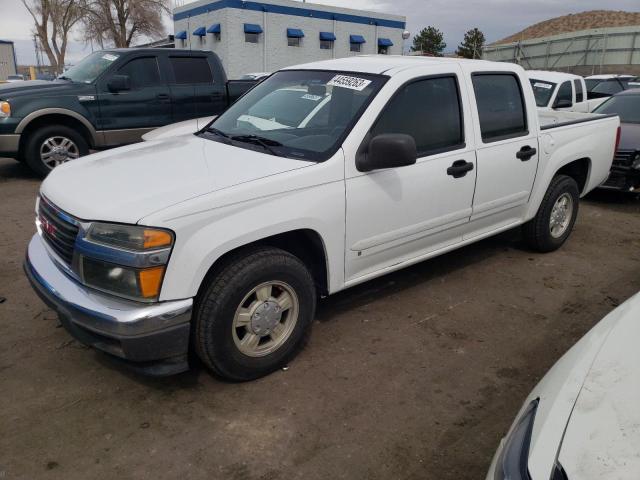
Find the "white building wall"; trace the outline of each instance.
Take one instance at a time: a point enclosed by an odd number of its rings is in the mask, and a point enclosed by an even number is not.
[[[246,73],[264,71],[269,72],[297,64],[350,56],[358,54],[350,51],[349,35],[362,35],[366,41],[359,54],[374,54],[378,53],[378,38],[388,38],[395,44],[387,50],[389,54],[402,54],[402,29],[375,25],[373,19],[388,20],[404,23],[406,17],[283,0],[269,0],[265,5],[266,11],[232,8],[200,12],[187,18],[174,21],[174,32],[187,31],[187,40],[176,40],[176,48],[204,49],[213,51],[221,58],[229,78],[237,78]],[[372,18],[371,24],[326,19],[309,16],[292,15],[270,12],[270,5],[276,5]],[[257,44],[245,43],[244,23],[259,24],[263,30]],[[207,28],[216,23],[221,23],[221,41],[216,41],[212,33],[201,39],[191,33],[199,27]],[[304,32],[300,47],[289,47],[286,34],[287,28],[298,28]],[[319,36],[320,31],[333,32],[336,37],[333,50],[321,50]],[[174,14],[200,8],[205,10],[212,0],[202,0],[174,10]]]

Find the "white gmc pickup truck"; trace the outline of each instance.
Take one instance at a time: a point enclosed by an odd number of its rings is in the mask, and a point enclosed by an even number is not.
[[[579,198],[606,180],[612,162],[619,120],[616,116],[572,113],[568,120],[540,122],[531,86],[523,69],[513,64],[414,57],[364,56],[315,63],[283,69],[255,87],[203,130],[162,140],[154,140],[84,157],[55,169],[43,183],[36,207],[38,232],[28,246],[25,270],[36,292],[60,314],[63,325],[80,341],[120,358],[144,372],[159,375],[187,370],[189,352],[195,352],[214,373],[232,380],[252,380],[287,364],[307,340],[314,315],[316,299],[523,224],[524,237],[534,250],[545,252],[558,248],[568,238],[577,215]]]

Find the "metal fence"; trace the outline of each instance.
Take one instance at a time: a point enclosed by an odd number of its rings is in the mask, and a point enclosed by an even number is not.
[[[506,44],[488,46],[484,49],[483,58],[488,60],[517,63],[527,69],[554,70],[566,71],[584,75],[603,73],[630,73],[640,75],[640,26],[585,30]]]

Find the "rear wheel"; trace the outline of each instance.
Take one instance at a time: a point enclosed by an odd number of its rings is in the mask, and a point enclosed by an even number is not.
[[[38,128],[30,134],[25,143],[24,158],[29,167],[39,175],[44,177],[54,168],[61,164],[78,158],[89,153],[88,144],[81,134],[71,128],[64,125],[53,125]]]
[[[549,252],[557,249],[565,242],[570,235],[577,217],[579,202],[579,191],[577,183],[573,178],[563,175],[554,177],[546,193],[535,217],[523,226],[523,233],[525,240],[532,249],[541,252]]]
[[[233,381],[244,381],[258,378],[286,365],[306,343],[315,311],[316,295],[313,278],[303,262],[289,253],[280,249],[260,247],[241,251],[228,260],[215,276],[208,280],[198,299],[194,320],[194,343],[196,352],[203,362],[217,375]]]

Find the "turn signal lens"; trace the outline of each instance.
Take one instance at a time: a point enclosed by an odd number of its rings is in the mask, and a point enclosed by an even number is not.
[[[173,240],[172,235],[165,231],[158,230],[144,229],[144,241],[143,245],[145,249],[171,246]]]
[[[161,283],[163,278],[165,267],[155,267],[142,270],[139,271],[139,286],[142,297],[147,298],[156,298],[159,296]]]
[[[3,101],[1,102],[0,103],[0,117],[9,117],[11,114],[11,107],[9,103],[10,102]]]

